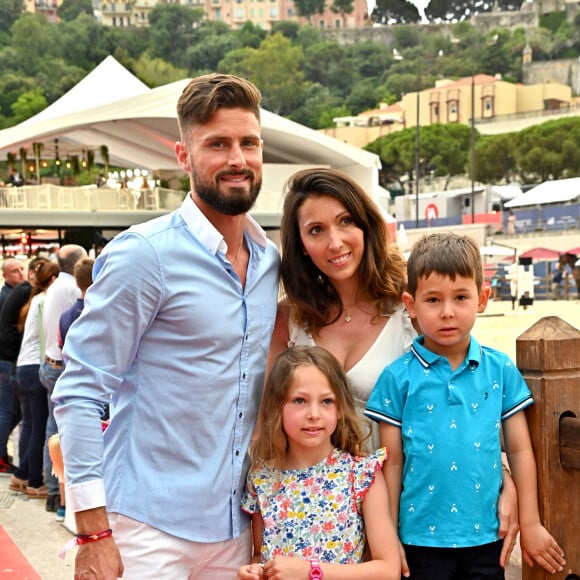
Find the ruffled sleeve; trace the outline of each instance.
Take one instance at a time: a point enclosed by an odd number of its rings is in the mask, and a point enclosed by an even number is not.
[[[356,501],[359,511],[361,510],[361,506],[367,493],[375,479],[376,472],[381,469],[388,456],[386,448],[382,447],[367,457],[357,457],[353,469],[354,480],[353,485]]]
[[[261,470],[254,468],[248,472],[246,487],[241,500],[241,509],[250,514],[255,514],[260,512],[260,508],[259,504],[258,495],[255,484],[256,478],[261,478]]]

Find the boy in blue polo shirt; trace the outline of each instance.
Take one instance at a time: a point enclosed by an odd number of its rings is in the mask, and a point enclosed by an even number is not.
[[[491,290],[483,285],[483,269],[478,244],[468,237],[447,233],[425,236],[415,244],[408,261],[408,287],[402,298],[410,316],[417,320],[422,332],[415,340],[410,351],[383,370],[368,402],[365,415],[381,423],[381,441],[389,449],[389,459],[384,465],[392,516],[398,519],[399,536],[404,550],[402,574],[415,580],[436,580],[503,579],[505,562],[500,562],[502,543],[498,536],[497,505],[502,479],[500,430],[502,426],[509,465],[517,488],[522,552],[530,566],[535,561],[551,573],[561,571],[565,563],[563,551],[541,523],[538,509],[536,464],[523,408],[533,403],[530,391],[514,363],[504,353],[480,345],[470,334],[478,314],[485,311]]]

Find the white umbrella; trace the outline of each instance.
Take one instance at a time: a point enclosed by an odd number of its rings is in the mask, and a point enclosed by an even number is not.
[[[485,256],[492,256],[503,257],[512,256],[516,253],[515,249],[508,248],[501,246],[490,245],[492,246],[480,246],[480,253]]]
[[[398,248],[403,251],[407,249],[409,245],[409,241],[404,225],[401,223],[397,232],[396,239]]]

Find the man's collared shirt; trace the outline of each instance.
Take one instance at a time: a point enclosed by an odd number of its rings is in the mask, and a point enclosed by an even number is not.
[[[75,511],[101,506],[106,502],[107,509],[135,519],[178,537],[201,542],[215,542],[238,536],[250,523],[239,507],[249,462],[247,452],[263,388],[266,359],[275,319],[278,291],[279,253],[252,218],[247,218],[244,237],[250,252],[245,288],[225,256],[227,248],[223,238],[187,195],[181,210],[129,229],[110,242],[95,263],[94,283],[87,291],[84,310],[69,331],[64,349],[67,364],[53,394],[65,461],[71,506]],[[104,462],[99,419],[103,404],[111,403],[111,423],[104,435]]]

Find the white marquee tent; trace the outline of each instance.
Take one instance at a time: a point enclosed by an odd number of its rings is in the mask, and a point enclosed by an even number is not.
[[[95,150],[96,162],[100,161],[99,149],[103,144],[108,147],[110,163],[119,166],[143,168],[151,170],[178,170],[172,146],[179,138],[176,116],[176,103],[189,78],[150,90],[110,56],[102,63],[58,101],[34,117],[16,126],[0,131],[0,156],[26,147],[31,153],[33,142],[52,143],[56,138],[62,143],[74,143]],[[262,109],[262,131],[264,142],[264,191],[279,192],[281,182],[298,167],[317,165],[334,167],[352,175],[374,198],[378,197],[378,172],[381,162],[378,156],[347,144]]]
[[[535,187],[505,203],[503,207],[511,208],[568,202],[574,201],[580,198],[580,177],[573,178],[547,181]]]

